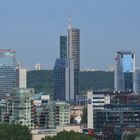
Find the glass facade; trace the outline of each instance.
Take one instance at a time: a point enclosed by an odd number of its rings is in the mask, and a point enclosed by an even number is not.
[[[115,90],[119,91],[122,90],[133,90],[133,74],[135,67],[135,54],[133,52],[129,51],[118,51],[115,59]]]
[[[6,93],[7,94],[10,94],[12,92],[13,88],[17,87],[16,86],[16,52],[12,50],[0,50],[0,98],[5,98]]]
[[[125,54],[123,55],[122,56],[123,70],[123,72],[133,72],[133,57],[132,56],[134,55],[130,54]]]
[[[60,58],[63,58],[61,59],[66,58],[67,58],[67,36],[60,36]]]
[[[74,85],[73,72],[74,74],[73,69],[73,63],[72,63],[73,61],[69,59],[56,59],[55,65],[54,68],[54,98],[55,100],[64,101],[69,101],[74,99]]]

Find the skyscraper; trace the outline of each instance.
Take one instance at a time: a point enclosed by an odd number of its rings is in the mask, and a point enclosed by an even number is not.
[[[60,58],[65,59],[63,58],[67,58],[68,51],[67,48],[67,36],[60,36]]]
[[[70,24],[68,27],[68,58],[73,59],[74,63],[74,94],[75,96],[79,94],[79,81],[80,65],[80,29],[76,29],[72,27],[71,26]]]
[[[7,95],[5,94],[10,94],[12,92],[13,88],[17,87],[16,86],[16,52],[13,50],[0,50],[0,98],[3,98]]]
[[[60,36],[60,59],[56,59],[55,65],[54,68],[54,75],[55,79],[54,88],[54,92],[55,100],[62,100],[69,101],[73,101],[75,96],[79,94],[79,81],[80,63],[80,30],[78,29],[72,28],[70,24],[69,23],[68,30],[68,36]]]
[[[133,52],[129,51],[117,51],[116,57],[115,60],[115,79],[114,83],[115,87],[115,90],[119,91],[124,90],[133,90],[133,73],[135,69],[135,54]]]
[[[54,87],[54,99],[60,101],[73,101],[74,99],[74,77],[73,60],[71,59],[72,60],[68,59],[64,59],[58,58],[55,63],[54,70],[54,78],[55,76],[54,81],[55,79],[54,84],[55,82]]]

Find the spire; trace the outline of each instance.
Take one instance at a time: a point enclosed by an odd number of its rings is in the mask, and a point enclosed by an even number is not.
[[[69,17],[68,15],[68,29],[72,28],[71,19],[70,15]]]

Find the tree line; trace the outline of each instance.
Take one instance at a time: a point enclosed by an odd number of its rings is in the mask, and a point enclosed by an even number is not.
[[[87,90],[113,90],[114,84],[114,74],[113,72],[99,71],[94,71],[92,72],[80,72],[80,89],[81,93],[85,94]],[[44,91],[45,91],[49,94],[52,94],[54,90],[54,77],[53,70],[41,70],[39,71],[29,71],[27,74],[27,86],[30,88],[34,88],[37,94],[38,93]]]

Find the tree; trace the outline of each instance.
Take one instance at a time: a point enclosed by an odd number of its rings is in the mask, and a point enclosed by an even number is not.
[[[122,140],[137,140],[138,139],[139,140],[140,136],[140,129],[136,129],[136,130],[132,132],[130,131],[124,131],[122,135]]]
[[[0,124],[0,140],[32,140],[32,136],[31,132],[28,128],[27,126],[24,126],[17,124],[18,125],[14,124]]]
[[[104,90],[102,89],[109,90],[113,90],[114,86],[114,74],[113,72],[99,71],[94,71],[92,72],[80,72],[80,91],[84,94],[89,90]],[[54,90],[54,75],[53,70],[40,70],[38,71],[28,71],[27,74],[27,86],[33,88],[35,88],[35,92],[38,93],[44,91],[48,92],[46,93],[52,95]]]

